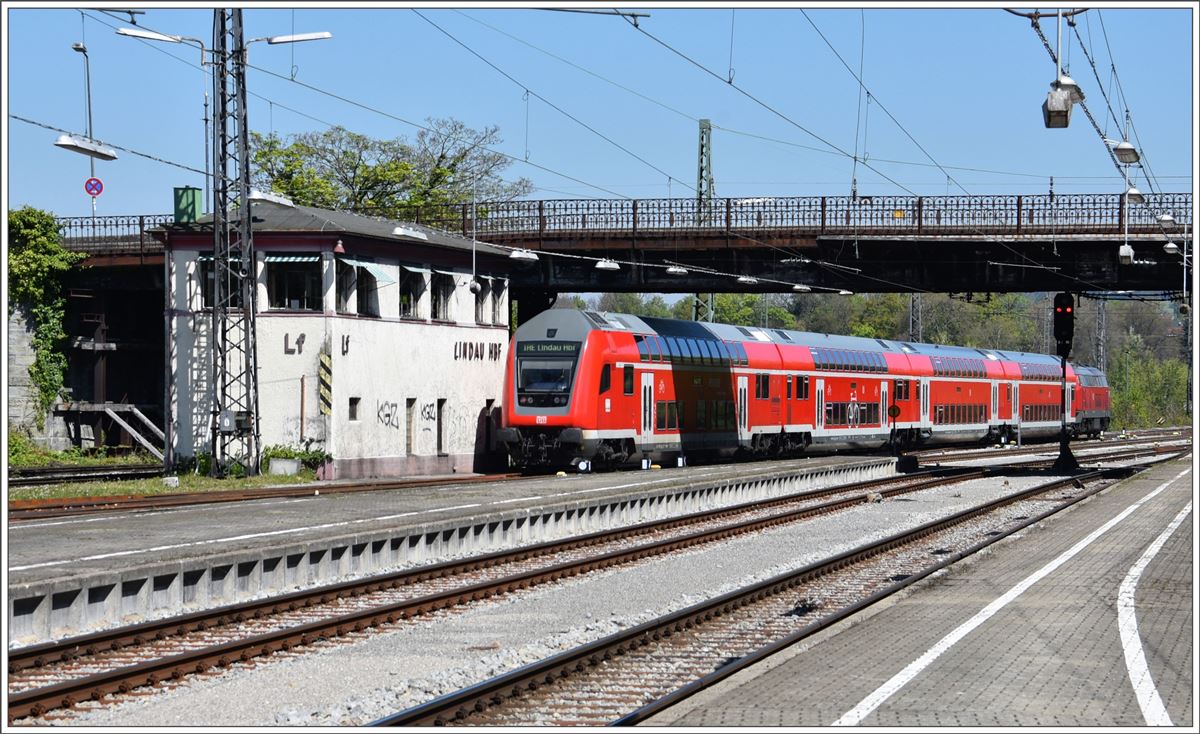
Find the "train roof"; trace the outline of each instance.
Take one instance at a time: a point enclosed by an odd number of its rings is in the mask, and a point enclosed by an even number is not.
[[[789,329],[765,328],[652,317],[642,317],[626,314],[568,309],[551,309],[538,315],[530,324],[537,322],[539,328],[544,324],[549,328],[567,329],[570,335],[581,337],[592,329],[654,334],[664,336],[707,339],[712,338],[728,341],[755,342],[873,352],[901,353],[931,357],[950,356],[1001,360],[1030,364],[1059,365],[1059,358],[1051,355],[1007,350],[1000,350],[807,332]]]

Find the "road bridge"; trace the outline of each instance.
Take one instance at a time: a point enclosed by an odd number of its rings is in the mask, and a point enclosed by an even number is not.
[[[480,204],[473,219],[469,205],[423,218],[426,223],[499,244],[568,256],[542,258],[514,271],[513,286],[557,292],[763,292],[790,290],[790,284],[868,292],[981,292],[1182,290],[1181,257],[1164,254],[1162,246],[1191,232],[1191,193],[1147,195],[1145,204],[1124,206],[1122,194],[942,196],[837,196],[722,198],[702,207],[695,199],[546,200]],[[594,257],[645,266],[596,270]],[[1118,250],[1127,240],[1134,250],[1133,264],[1121,265]],[[1164,212],[1174,216],[1175,226],[1166,229],[1157,219]],[[688,271],[666,271],[671,263]]]
[[[783,292],[798,283],[812,288],[875,292],[1178,291],[1184,286],[1180,255],[1167,255],[1161,248],[1169,239],[1182,245],[1192,226],[1192,194],[1147,194],[1145,203],[1125,205],[1121,194],[934,196],[835,196],[719,198],[704,206],[693,199],[586,199],[530,200],[413,208],[399,217],[484,241],[544,253],[539,259],[513,263],[512,286],[520,291],[571,292]],[[161,245],[145,234],[145,227],[161,225],[171,217],[147,216],[60,219],[68,248],[92,253],[94,265],[161,262]],[[1121,264],[1118,249],[1128,241],[1134,252],[1132,264]],[[617,270],[596,269],[597,257],[625,263]],[[1164,227],[1156,218],[1167,212],[1174,217],[1174,227]]]

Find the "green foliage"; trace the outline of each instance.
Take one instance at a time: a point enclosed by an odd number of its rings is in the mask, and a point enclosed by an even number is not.
[[[1112,424],[1113,429],[1147,427],[1160,424],[1175,425],[1190,422],[1190,416],[1186,410],[1189,385],[1186,364],[1176,359],[1157,359],[1141,339],[1136,335],[1128,340],[1109,365],[1108,378],[1111,391],[1113,417]]]
[[[35,360],[28,372],[37,391],[37,425],[42,429],[46,414],[54,404],[63,385],[67,366],[66,356],[62,349],[67,335],[64,329],[65,301],[62,295],[62,277],[77,263],[87,257],[82,253],[72,253],[63,248],[53,214],[27,206],[10,212],[8,218],[9,252],[9,296],[10,314],[19,306],[26,309],[34,327],[33,346]]]
[[[486,149],[502,142],[495,125],[477,131],[453,119],[426,120],[430,130],[421,130],[413,143],[401,138],[381,141],[339,127],[292,136],[287,142],[274,134],[251,133],[252,159],[256,185],[286,196],[298,204],[331,209],[352,210],[376,216],[413,220],[421,208],[424,221],[445,214],[443,207],[479,201],[508,201],[532,192],[532,183],[524,178],[509,183],[500,176],[512,160]]]
[[[53,463],[52,454],[37,447],[25,433],[10,424],[8,435],[8,467],[14,468],[44,466]]]
[[[309,469],[315,470],[328,461],[332,460],[332,456],[324,450],[311,448],[314,440],[310,439],[305,442],[304,448],[300,448],[283,445],[273,445],[265,447],[262,452],[262,471],[267,471],[270,459],[275,458],[296,459],[300,461],[301,465]]]

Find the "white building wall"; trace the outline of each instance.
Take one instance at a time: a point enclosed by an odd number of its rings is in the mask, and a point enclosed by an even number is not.
[[[428,280],[419,300],[418,319],[399,319],[399,279],[408,272],[395,263],[377,263],[393,282],[376,284],[379,318],[337,312],[336,263],[330,253],[322,255],[323,314],[268,311],[266,268],[260,255],[258,337],[260,432],[263,446],[280,445],[322,447],[334,457],[333,477],[348,477],[469,472],[484,469],[480,461],[493,457],[509,335],[507,329],[508,300],[506,288],[487,289],[488,299],[498,290],[500,325],[476,325],[475,295],[469,290],[470,274],[456,274],[447,322],[428,322],[431,295]],[[174,380],[175,448],[180,457],[208,451],[211,398],[210,387],[209,312],[202,309],[196,252],[178,251],[176,257]],[[332,360],[331,414],[322,415],[319,388],[319,355],[324,350]],[[343,295],[350,311],[355,309],[356,290],[368,281],[364,278]],[[493,310],[489,299],[483,318],[490,321]],[[442,441],[438,451],[439,415]]]

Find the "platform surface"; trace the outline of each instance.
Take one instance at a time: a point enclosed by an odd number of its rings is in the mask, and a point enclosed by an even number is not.
[[[1151,717],[1165,715],[1174,726],[1194,727],[1194,549],[1191,456],[1160,465],[1116,486],[914,587],[905,597],[840,624],[702,692],[645,722],[646,726],[727,727],[828,726],[837,723],[870,727],[1146,726]],[[1136,621],[1136,634],[1123,641],[1119,625],[1119,591],[1141,560],[1145,570],[1132,586],[1132,604],[1123,605]],[[1148,552],[1174,522],[1175,527],[1151,558]],[[1091,542],[1067,557],[1071,549],[1095,534]],[[1156,716],[1151,698],[1156,694],[1163,706]],[[991,605],[995,613],[981,620],[980,613]],[[1145,665],[1135,663],[1140,648]]]

